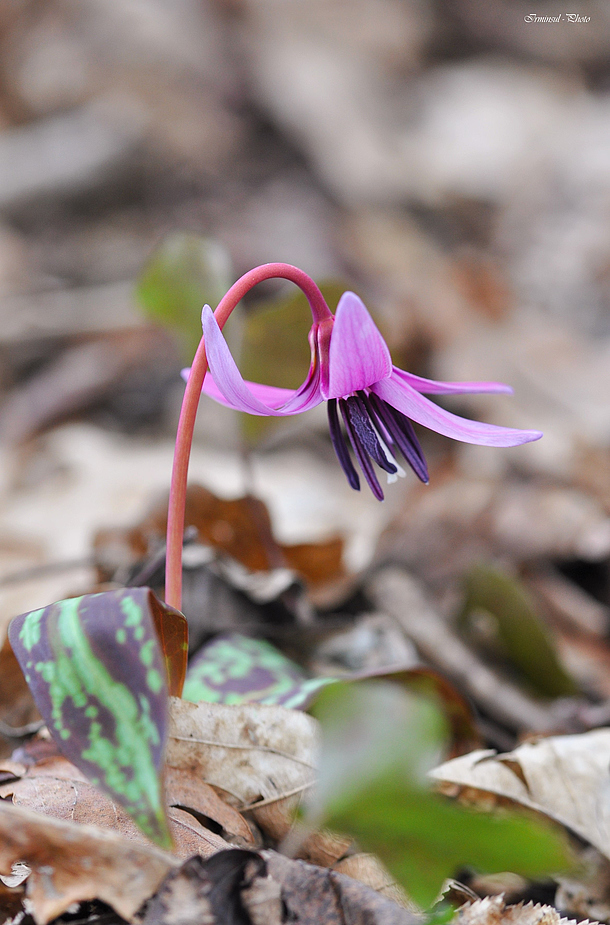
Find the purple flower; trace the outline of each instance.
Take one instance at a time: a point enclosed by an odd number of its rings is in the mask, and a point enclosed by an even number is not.
[[[388,347],[360,297],[347,291],[340,299],[335,316],[315,318],[309,337],[312,358],[309,373],[299,389],[292,390],[244,381],[209,306],[204,307],[202,318],[205,346],[209,369],[203,385],[203,392],[230,408],[256,415],[285,416],[309,410],[323,401],[327,402],[330,433],[335,452],[352,488],[359,490],[360,483],[339,418],[339,412],[356,459],[375,497],[382,501],[383,493],[373,466],[374,462],[387,473],[390,481],[403,472],[396,459],[399,452],[423,482],[429,481],[426,463],[411,420],[446,436],[468,443],[502,447],[513,446],[539,439],[543,435],[538,431],[510,429],[461,418],[434,404],[422,394],[512,393],[510,386],[491,382],[440,382],[419,377],[393,366]]]

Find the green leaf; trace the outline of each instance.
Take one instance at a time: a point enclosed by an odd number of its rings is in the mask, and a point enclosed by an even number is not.
[[[463,808],[434,794],[424,785],[424,774],[438,759],[444,736],[443,718],[430,703],[383,682],[332,686],[318,695],[314,711],[323,726],[319,786],[307,812],[311,825],[327,824],[356,838],[364,850],[375,852],[414,899],[426,908],[434,901],[444,879],[466,864],[488,872],[511,870],[526,876],[537,876],[567,868],[569,862],[566,844],[555,829],[526,816],[493,815]]]
[[[534,690],[541,694],[552,697],[576,695],[578,687],[562,666],[546,628],[540,619],[527,590],[518,579],[485,563],[472,568],[465,580],[466,595],[459,623],[468,631],[482,612],[487,615],[488,634],[492,637],[498,651],[516,667]]]
[[[171,847],[160,776],[167,733],[168,698],[165,665],[156,634],[153,615],[155,595],[147,588],[135,588],[95,594],[64,600],[15,618],[9,626],[9,639],[40,712],[62,753],[102,790],[120,803],[149,838],[164,847]]]
[[[284,295],[262,304],[248,314],[243,325],[241,352],[239,365],[244,379],[292,389],[298,388],[306,377],[310,364],[310,351],[308,335],[312,325],[312,316],[306,297],[300,290]],[[255,442],[275,427],[281,426],[282,419],[241,414],[243,434],[248,440]],[[320,283],[320,288],[330,308],[333,312],[346,287],[339,282],[329,281]]]
[[[217,637],[199,650],[189,665],[183,693],[184,699],[194,702],[201,701],[234,705],[251,702],[280,705],[290,708],[302,708],[307,705],[316,691],[333,682],[333,678],[311,678],[298,666],[268,642],[234,633]]]
[[[187,361],[192,359],[202,336],[201,319],[202,307],[207,303],[214,309],[232,283],[232,270],[230,258],[222,246],[212,239],[179,232],[174,232],[166,237],[147,263],[136,284],[136,296],[148,317],[174,331],[182,341]]]

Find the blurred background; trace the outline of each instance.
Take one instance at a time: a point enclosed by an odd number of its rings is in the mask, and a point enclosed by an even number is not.
[[[258,263],[281,260],[298,265],[334,293],[355,288],[374,313],[400,366],[443,379],[500,379],[514,386],[516,395],[447,402],[453,411],[503,424],[544,430],[541,442],[510,450],[462,447],[423,433],[433,484],[424,492],[411,476],[389,489],[384,506],[350,491],[332,454],[323,413],[246,435],[255,457],[243,465],[241,424],[209,402],[201,412],[192,476],[225,498],[251,491],[267,501],[278,538],[292,543],[340,535],[345,541],[344,564],[354,570],[389,552],[439,588],[482,551],[523,571],[524,563],[557,563],[577,579],[606,619],[610,519],[610,6],[601,0],[539,2],[535,9],[520,0],[176,0],[2,0],[0,14],[0,571],[4,577],[44,563],[86,559],[97,527],[133,524],[154,495],[166,491],[182,383],[178,371],[189,362],[203,295],[214,304],[233,279]],[[301,379],[308,365],[306,344],[289,369],[265,369],[262,360],[274,335],[250,322],[261,304],[291,312],[287,289],[269,286],[251,294],[242,314],[243,361],[268,378]],[[4,617],[47,601],[58,583],[78,585],[88,573],[75,571],[29,585],[4,582]]]

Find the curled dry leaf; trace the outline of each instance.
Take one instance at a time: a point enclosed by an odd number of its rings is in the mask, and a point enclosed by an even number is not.
[[[55,819],[0,801],[0,870],[9,873],[13,864],[19,861],[26,863],[32,870],[27,882],[27,895],[32,904],[32,913],[37,925],[44,925],[64,912],[72,903],[97,898],[113,907],[117,913],[129,921],[145,900],[154,894],[165,877],[177,864],[175,857],[149,844],[139,844],[116,833],[92,826]]]
[[[303,925],[312,925],[323,922],[327,925],[394,925],[421,925],[424,918],[391,901],[357,880],[332,870],[327,870],[296,860],[290,860],[271,851],[263,851],[262,855],[267,863],[267,875],[282,884],[282,895],[286,911],[285,922],[297,921]]]
[[[219,498],[202,485],[190,484],[187,491],[185,517],[185,526],[195,527],[200,541],[211,546],[241,563],[251,571],[268,571],[280,567],[292,568],[315,586],[341,577],[345,574],[342,563],[343,541],[337,536],[315,544],[280,545],[274,537],[270,513],[262,500],[250,495],[234,499]],[[94,553],[101,578],[108,579],[115,575],[117,568],[124,568],[126,563],[132,566],[143,559],[162,543],[166,534],[168,500],[164,497],[139,523],[130,529],[98,530],[94,540]]]
[[[247,922],[253,925],[281,925],[292,922],[307,925],[420,925],[424,917],[415,915],[350,877],[298,861],[290,860],[271,851],[257,852],[235,850],[230,852],[221,852],[206,861],[193,857],[180,868],[172,870],[156,895],[146,908],[143,925],[233,925]]]
[[[562,917],[559,911],[552,906],[531,903],[512,905],[506,905],[503,896],[499,895],[485,898],[464,906],[459,910],[455,925],[575,925],[575,920]],[[588,919],[579,925],[588,925]],[[589,925],[599,925],[592,921]]]
[[[391,875],[375,855],[367,853],[358,853],[345,858],[333,866],[335,871],[349,876],[368,886],[386,898],[413,912],[419,911],[418,907]]]
[[[282,838],[290,828],[293,812],[302,796],[314,783],[318,728],[316,721],[306,714],[280,707],[255,704],[237,706],[203,703],[194,704],[171,697],[169,734],[166,760],[168,767],[190,771],[194,777],[222,790],[229,802],[242,809],[249,808],[263,829],[276,838]]]
[[[56,818],[110,829],[145,845],[149,843],[123,809],[89,783],[77,768],[61,756],[53,756],[28,767],[12,761],[0,762],[0,774],[12,774],[14,778],[0,785],[0,799],[12,799],[13,804]],[[253,839],[249,827],[241,815],[225,803],[209,785],[194,781],[191,775],[176,769],[168,769],[165,782],[170,830],[174,840],[173,853],[182,858],[198,853],[205,857],[230,846],[220,835],[201,824],[201,818],[211,820],[228,838],[241,844],[253,844]]]
[[[430,772],[432,778],[442,784],[449,784],[494,794],[531,808],[559,822],[596,847],[606,858],[610,858],[610,804],[608,800],[610,751],[610,729],[599,729],[584,734],[543,738],[523,744],[510,753],[497,755],[494,751],[479,750],[444,763]]]

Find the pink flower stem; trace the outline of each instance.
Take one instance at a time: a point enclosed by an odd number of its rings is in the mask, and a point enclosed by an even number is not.
[[[203,337],[195,354],[183,399],[177,432],[170,488],[167,531],[165,597],[167,604],[180,611],[182,603],[182,554],[188,470],[195,420],[204,379],[208,368]],[[318,287],[308,275],[293,266],[281,263],[272,263],[257,267],[242,276],[223,297],[215,311],[215,317],[221,330],[236,306],[251,288],[260,282],[273,278],[282,278],[290,280],[300,287],[308,299],[315,323],[319,323],[332,316],[324,298]]]

